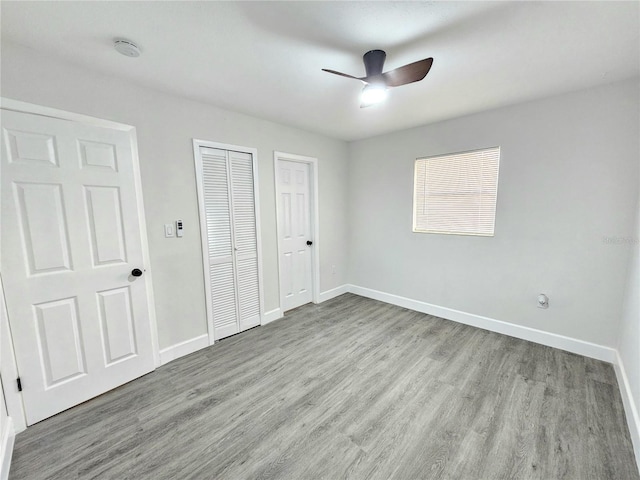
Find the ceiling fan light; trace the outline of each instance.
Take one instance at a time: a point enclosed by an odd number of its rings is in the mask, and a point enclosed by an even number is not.
[[[371,105],[379,103],[383,101],[387,98],[387,88],[383,85],[373,85],[371,84],[364,87],[361,96],[361,103],[367,105]]]

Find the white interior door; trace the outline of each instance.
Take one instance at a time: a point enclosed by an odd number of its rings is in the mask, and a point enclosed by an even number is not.
[[[282,160],[277,160],[278,201],[279,262],[280,270],[280,283],[283,312],[292,309],[312,301],[312,256],[313,240],[311,232],[311,224],[309,167],[307,163]]]
[[[214,335],[215,339],[220,339],[239,332],[234,259],[234,243],[232,227],[230,182],[227,158],[227,151],[210,148],[202,148],[199,152],[201,160],[203,197],[201,202],[206,220],[206,233],[203,244],[207,252],[208,268],[207,276],[208,302],[213,320]]]
[[[206,222],[202,225],[205,256],[209,267],[206,278],[208,302],[214,333],[214,339],[218,340],[259,325],[261,308],[259,248],[255,185],[254,158],[251,153],[206,147],[196,143],[196,165],[201,174],[199,185],[201,216]]]
[[[151,371],[154,367],[149,310],[144,274],[136,276],[131,272],[137,268],[144,273],[141,236],[133,164],[131,136],[129,132],[86,125],[64,120],[2,110],[2,244],[1,261],[8,313],[23,390],[22,394],[28,425],[37,422]]]

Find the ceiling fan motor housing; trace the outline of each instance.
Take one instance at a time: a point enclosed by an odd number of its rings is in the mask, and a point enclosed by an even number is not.
[[[381,50],[371,50],[364,54],[363,60],[365,67],[366,73],[366,77],[369,77],[377,75],[381,75],[383,70],[384,64],[386,57],[386,53]]]

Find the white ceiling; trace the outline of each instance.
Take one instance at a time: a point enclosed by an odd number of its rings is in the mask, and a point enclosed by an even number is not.
[[[348,140],[357,139],[640,75],[640,2],[207,2],[140,2],[118,1],[96,2],[1,2],[2,41],[22,44],[94,70],[124,78],[146,86],[267,119]],[[359,109],[360,82],[321,72],[321,68],[330,68],[358,76],[365,75],[361,55],[374,47],[387,51],[385,71],[432,55],[435,65],[424,81],[392,89],[385,104],[365,109]],[[139,44],[144,54],[136,60],[120,55],[111,47],[114,37],[126,37]]]

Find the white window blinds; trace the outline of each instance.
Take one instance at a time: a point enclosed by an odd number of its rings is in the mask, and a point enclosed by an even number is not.
[[[500,152],[500,147],[419,159],[415,163],[413,232],[469,235],[494,236],[494,231]]]

